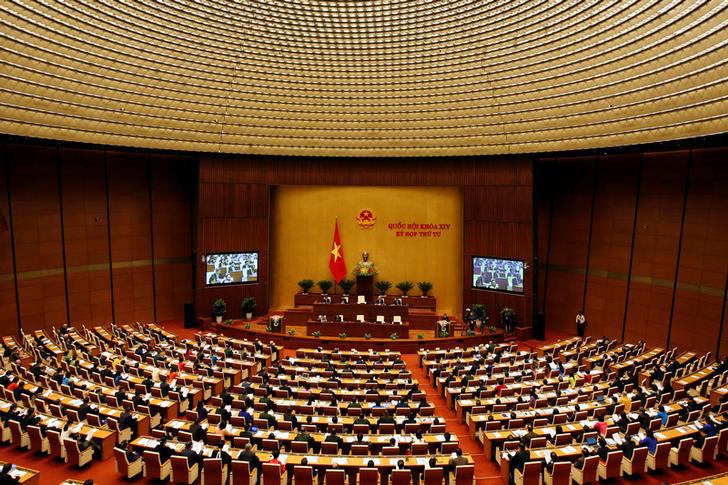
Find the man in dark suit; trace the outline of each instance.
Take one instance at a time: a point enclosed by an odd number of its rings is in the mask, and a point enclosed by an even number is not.
[[[241,461],[245,461],[249,463],[249,465],[251,472],[255,469],[259,470],[259,477],[261,468],[262,470],[262,465],[260,460],[252,449],[252,444],[248,443],[244,446],[244,450],[240,452],[237,459]]]
[[[131,428],[134,435],[138,434],[137,433],[137,423],[132,414],[131,413],[131,408],[127,405],[126,405],[123,412],[119,415],[118,424],[120,430]]]
[[[127,395],[125,391],[119,389],[113,394],[116,399],[118,407],[122,405],[123,401],[127,399]]]
[[[190,432],[194,441],[204,441],[207,435],[207,433],[200,423],[199,418],[194,421],[194,422],[190,427]]]
[[[631,461],[635,447],[635,443],[632,439],[632,435],[625,435],[625,441],[618,447],[623,453],[624,457]]]
[[[519,449],[511,460],[510,467],[510,476],[512,481],[516,469],[522,472],[524,467],[525,463],[530,460],[530,452],[526,448],[525,444],[522,441],[519,445]]]
[[[201,470],[203,463],[203,457],[192,449],[192,442],[186,442],[185,447],[179,454],[187,458],[189,466],[193,466],[196,462]]]
[[[160,385],[161,396],[165,397],[169,394],[170,386],[167,380],[166,376],[161,376],[160,381],[161,379]]]
[[[158,444],[153,451],[158,453],[160,458],[160,462],[163,464],[171,458],[172,454],[172,449],[166,446],[166,442],[167,442],[166,438],[161,438]]]
[[[461,448],[457,448],[455,453],[456,457],[451,457],[448,464],[451,472],[455,474],[456,466],[469,465],[467,458],[463,457],[463,452]]]
[[[227,468],[228,475],[230,473],[230,469],[232,458],[223,448],[225,444],[224,441],[219,441],[217,449],[213,450],[212,454],[212,458],[220,458],[224,467],[228,467]]]
[[[606,462],[609,451],[610,451],[604,438],[600,438],[599,441],[599,446],[597,452],[597,453],[599,457],[602,462]]]
[[[331,431],[329,435],[325,437],[324,442],[333,442],[337,443],[339,451],[340,450],[342,450],[343,446],[343,440],[339,435],[338,437],[337,433],[335,429]]]

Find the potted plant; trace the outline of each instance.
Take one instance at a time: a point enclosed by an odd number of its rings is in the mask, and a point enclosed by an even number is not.
[[[481,304],[474,304],[471,308],[471,318],[475,321],[475,325],[478,329],[482,329],[482,326],[485,325],[488,319],[487,313],[485,305]]]
[[[249,323],[245,323],[244,328],[249,330],[249,329],[253,328],[252,327],[251,323],[247,322]]]
[[[345,339],[347,337],[347,333],[343,332],[341,333],[338,334],[338,335],[340,339]]]
[[[222,318],[226,312],[226,302],[221,298],[215,301],[212,306],[212,312],[215,317],[217,323],[222,323]]]
[[[380,280],[375,283],[375,287],[380,291],[380,295],[384,296],[391,287],[392,286],[391,282],[384,280]]]
[[[439,332],[439,336],[442,338],[446,338],[450,336],[448,330],[440,330]]]
[[[320,337],[321,333],[320,331],[313,331],[311,335],[314,337]]]
[[[257,303],[254,297],[247,297],[243,299],[241,306],[242,312],[247,320],[252,320],[253,312],[257,305]]]
[[[428,296],[428,292],[433,288],[433,284],[430,282],[426,281],[422,281],[417,284],[417,285],[422,294],[421,296],[423,297],[427,297]]]
[[[355,285],[355,281],[348,279],[342,279],[339,283],[344,295],[348,295],[350,291],[353,287]]]
[[[322,294],[327,295],[329,290],[333,285],[332,281],[328,280],[320,280],[322,281],[318,281],[317,286],[321,289],[322,293]]]
[[[505,307],[501,309],[500,314],[501,321],[506,331],[506,333],[510,333],[515,327],[517,320],[517,315],[514,309],[509,307]]]
[[[402,281],[397,284],[395,287],[401,291],[404,297],[407,297],[408,292],[412,290],[414,288],[414,284],[410,281]]]
[[[496,327],[492,325],[489,328],[490,333],[493,334],[496,332]]]
[[[228,319],[224,321],[224,324],[230,326],[233,324],[233,320],[232,319]]]
[[[295,335],[296,331],[294,328],[291,328],[287,330],[288,335],[293,336]]]
[[[371,335],[370,333],[366,333],[365,332],[364,337],[366,340],[370,340],[372,336]]]
[[[309,290],[314,286],[314,281],[310,279],[303,279],[298,282],[298,286],[302,289],[302,293],[304,294],[308,294]]]
[[[398,335],[397,333],[393,333],[390,335],[390,339],[392,340],[396,340],[398,339]]]
[[[420,340],[424,340],[424,334],[420,333],[417,334],[417,339]]]

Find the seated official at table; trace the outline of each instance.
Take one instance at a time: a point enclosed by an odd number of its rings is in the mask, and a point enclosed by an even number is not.
[[[317,318],[319,322],[327,322],[327,316],[324,314],[321,314],[320,316],[319,314]]]
[[[336,314],[335,321],[339,323],[343,323],[345,320],[343,315],[337,315]]]
[[[349,296],[347,295],[343,295],[340,302],[343,304],[349,304]]]
[[[19,479],[14,477],[9,474],[12,469],[13,465],[9,463],[4,465],[0,471],[0,485],[10,485],[19,483]]]
[[[530,460],[530,451],[526,449],[526,445],[522,442],[520,442],[518,450],[510,460],[510,467],[509,472],[512,482],[514,475],[516,469],[523,473],[524,466],[526,462]],[[462,454],[462,450],[458,447],[458,451]],[[460,464],[467,464],[467,459],[464,459],[465,463]]]
[[[376,301],[376,305],[385,305],[386,303],[385,297],[383,295],[379,295]]]
[[[188,461],[188,464],[191,468],[196,462],[202,468],[203,462],[204,457],[192,449],[192,441],[185,443],[185,448],[178,455],[186,457]]]
[[[395,297],[393,301],[393,305],[398,306],[402,306],[404,305],[403,301],[401,297]]]

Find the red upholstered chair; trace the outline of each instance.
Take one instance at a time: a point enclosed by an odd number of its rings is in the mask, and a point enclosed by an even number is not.
[[[228,476],[228,471],[226,466],[223,466],[221,458],[205,458],[203,461],[203,470],[201,484],[204,485],[226,485]]]
[[[454,472],[454,482],[452,481],[449,483],[456,485],[472,485],[475,483],[474,470],[474,465],[460,465],[462,466],[457,466]]]
[[[369,453],[369,446],[365,444],[360,445],[356,445],[356,444],[351,446],[351,450],[350,451],[351,455],[368,455]]]
[[[189,485],[193,484],[198,479],[199,473],[199,466],[197,462],[190,466],[186,457],[182,456],[173,456],[170,458],[172,465],[172,474],[174,482],[178,484],[183,483]]]
[[[93,457],[93,448],[89,446],[86,450],[81,451],[76,440],[67,438],[63,440],[66,453],[68,463],[69,463],[78,467],[82,467],[92,461]]]
[[[444,481],[444,469],[440,467],[425,469],[424,474],[424,485],[442,485]]]
[[[403,470],[392,470],[390,480],[391,485],[410,485],[412,482],[412,474],[410,470],[407,469]]]
[[[458,443],[456,442],[448,442],[446,443],[442,443],[441,446],[441,453],[443,454],[447,454],[452,453],[456,451],[458,447]]]
[[[142,457],[137,458],[134,462],[129,462],[125,450],[116,447],[114,448],[115,464],[116,471],[126,478],[130,479],[144,473],[144,463]]]
[[[280,464],[272,463],[265,463],[262,465],[263,471],[263,477],[262,485],[285,485],[287,482],[287,472],[282,472]]]
[[[620,477],[622,473],[621,465],[624,454],[621,450],[616,450],[608,453],[606,462],[602,463],[601,460],[598,466],[598,474],[599,478],[604,480],[614,478]]]
[[[292,441],[291,444],[291,452],[294,453],[304,453],[302,454],[308,453],[309,447],[308,443],[303,441]]]
[[[597,472],[599,461],[599,457],[595,455],[594,456],[590,456],[585,459],[582,470],[572,466],[571,475],[572,480],[579,484],[585,484],[595,482],[597,481]]]
[[[346,485],[346,477],[345,470],[339,469],[328,469],[325,474],[325,485]],[[267,483],[263,485],[268,485]]]
[[[571,485],[571,469],[572,465],[571,462],[555,462],[552,467],[551,472],[545,469],[543,473],[544,485]]]
[[[31,450],[37,453],[42,453],[46,454],[49,453],[49,443],[48,438],[42,436],[40,427],[36,426],[28,426],[27,430],[30,440],[30,446]]]
[[[400,454],[400,450],[399,446],[386,446],[382,447],[382,455],[387,456],[396,456]]]
[[[172,470],[171,460],[167,460],[165,463],[161,464],[159,453],[152,451],[143,451],[143,458],[145,465],[145,475],[146,477],[163,481],[170,477]]]
[[[13,444],[22,449],[28,449],[30,446],[30,438],[27,432],[23,432],[21,426],[19,422],[14,420],[9,420],[8,423],[11,432],[12,440]]]
[[[378,485],[380,481],[380,476],[378,468],[360,468],[358,476],[359,476],[359,484],[367,484]]]
[[[714,459],[715,455],[716,448],[718,441],[718,436],[712,436],[705,439],[702,448],[692,447],[690,454],[692,460],[699,463],[705,463]]]
[[[334,442],[322,442],[321,445],[321,453],[326,454],[338,454],[339,452],[338,443]]]
[[[411,447],[412,455],[428,455],[429,453],[429,444],[427,443],[414,443]]]
[[[522,472],[516,469],[514,473],[514,483],[517,485],[540,485],[541,481],[541,467],[542,465],[540,461],[534,461],[530,462],[525,462]]]
[[[646,463],[648,452],[647,447],[641,447],[634,449],[632,458],[623,457],[622,464],[622,469],[623,473],[628,475],[633,476],[646,472]]]
[[[659,443],[654,454],[648,453],[646,462],[648,470],[653,470],[664,469],[668,467],[669,461],[669,455],[671,447],[670,442],[664,443]]]
[[[65,448],[62,441],[61,437],[60,432],[53,430],[49,429],[47,432],[47,436],[49,443],[49,447],[50,455],[56,458],[62,458],[65,463],[66,460],[66,455]]]
[[[299,466],[294,466],[294,485],[313,485],[313,468],[310,466]]]
[[[680,440],[677,447],[671,448],[669,458],[670,465],[674,467],[679,466],[683,466],[689,463],[690,459],[690,452],[693,445],[693,439],[688,437],[684,439]]]
[[[256,485],[258,480],[258,470],[256,469],[251,470],[250,467],[249,462],[237,460],[233,460],[232,462],[231,485]]]

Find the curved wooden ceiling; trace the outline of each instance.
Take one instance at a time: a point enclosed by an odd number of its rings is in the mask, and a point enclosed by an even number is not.
[[[728,1],[724,0],[260,0],[8,0],[0,4],[0,114],[3,133],[92,143],[196,151],[287,155],[374,156],[471,155],[565,150],[625,145],[728,132],[728,48]]]

